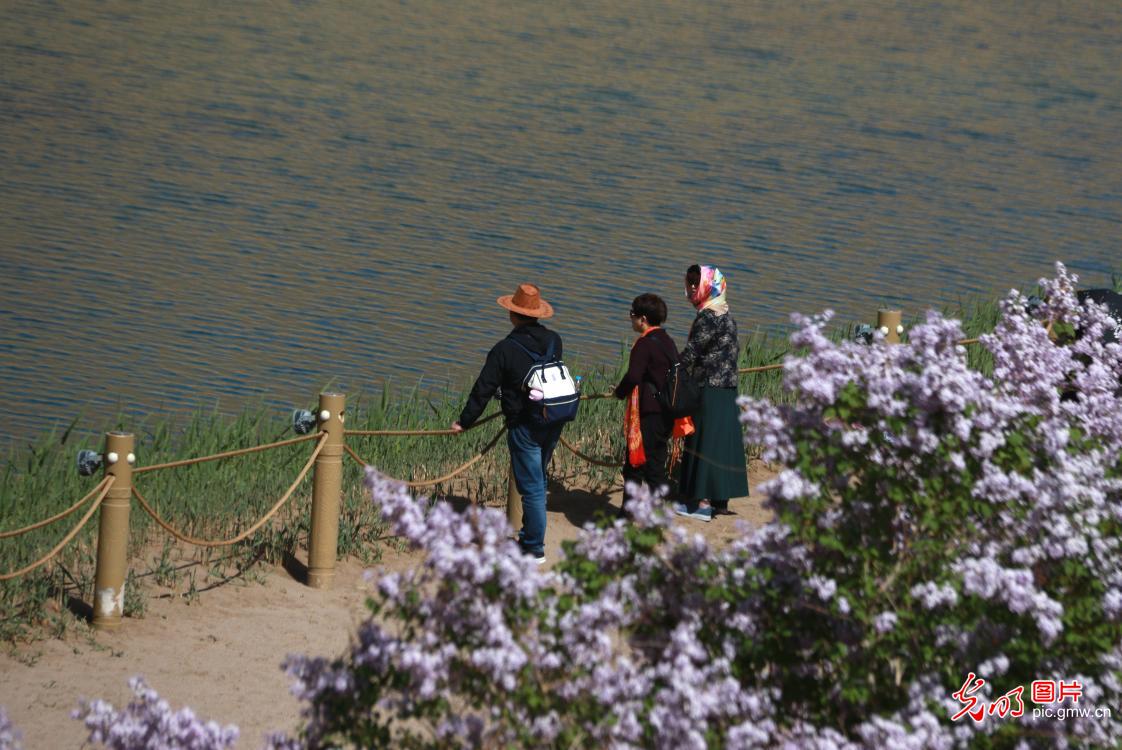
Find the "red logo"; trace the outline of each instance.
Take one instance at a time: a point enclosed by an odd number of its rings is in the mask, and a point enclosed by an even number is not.
[[[952,721],[957,721],[967,714],[977,723],[981,723],[985,717],[996,714],[1001,718],[1023,716],[1025,709],[1023,698],[1024,686],[1019,686],[1000,696],[990,703],[985,702],[975,695],[986,683],[985,679],[976,676],[971,671],[962,686],[951,695],[964,706],[951,717]]]
[[[1031,685],[1031,698],[1034,703],[1041,704],[1049,704],[1061,702],[1069,698],[1077,704],[1082,696],[1082,685],[1077,679],[1070,682],[1049,680],[1035,680]]]

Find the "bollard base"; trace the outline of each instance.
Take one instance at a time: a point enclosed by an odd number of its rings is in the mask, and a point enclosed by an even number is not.
[[[124,585],[117,589],[110,587],[105,587],[97,590],[97,594],[94,604],[92,618],[93,627],[100,630],[116,630],[121,624],[124,606]]]
[[[321,589],[325,589],[330,588],[334,577],[335,571],[326,569],[309,569],[307,575],[307,585],[312,588]]]
[[[95,616],[92,620],[91,624],[94,629],[104,631],[115,631],[121,626],[122,620],[121,616],[101,618]]]

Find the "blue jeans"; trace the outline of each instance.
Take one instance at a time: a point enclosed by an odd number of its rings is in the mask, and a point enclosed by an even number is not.
[[[508,444],[513,472],[517,488],[522,497],[523,527],[519,534],[519,544],[524,552],[535,557],[543,556],[546,525],[546,472],[552,454],[561,434],[563,425],[538,426],[519,423],[508,428]]]

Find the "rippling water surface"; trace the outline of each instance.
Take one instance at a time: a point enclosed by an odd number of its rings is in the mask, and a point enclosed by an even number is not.
[[[836,2],[408,2],[72,2],[4,3],[0,17],[0,388],[8,433],[31,434],[79,416],[87,429],[104,430],[117,412],[158,415],[209,406],[231,411],[259,398],[280,408],[308,402],[328,381],[347,392],[376,389],[381,382],[460,382],[473,374],[486,350],[509,326],[493,300],[523,280],[536,280],[555,308],[568,353],[588,362],[614,361],[629,334],[627,307],[635,293],[657,291],[671,302],[670,330],[682,337],[692,316],[679,290],[682,273],[691,262],[714,262],[725,271],[740,328],[782,330],[790,312],[835,308],[842,320],[868,320],[886,302],[910,313],[1031,283],[1061,258],[1091,286],[1105,286],[1122,266],[1122,6],[1116,3]]]

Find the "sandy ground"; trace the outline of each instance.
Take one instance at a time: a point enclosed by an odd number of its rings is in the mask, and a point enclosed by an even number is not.
[[[200,717],[238,725],[242,733],[237,748],[259,748],[266,730],[295,728],[299,721],[299,703],[289,694],[287,677],[279,665],[289,652],[333,656],[342,652],[362,615],[369,588],[362,564],[346,559],[339,564],[333,586],[328,590],[308,589],[283,567],[264,569],[261,582],[238,581],[203,592],[193,600],[152,598],[143,619],[126,618],[117,631],[75,632],[63,639],[38,642],[0,656],[0,703],[23,734],[25,750],[81,747],[86,735],[81,723],[68,717],[81,698],[103,698],[120,709],[132,698],[127,679],[139,674],[175,708],[190,705]],[[580,527],[599,510],[620,506],[620,491],[598,495],[578,487],[551,487],[547,526],[547,558],[557,560],[561,541],[577,537]],[[685,519],[678,521],[720,545],[739,534],[738,521],[756,526],[769,520],[755,487],[771,473],[755,463],[750,468],[751,495],[731,501],[732,516],[722,516],[709,523]],[[416,563],[416,556],[386,547],[380,569],[402,569]]]

